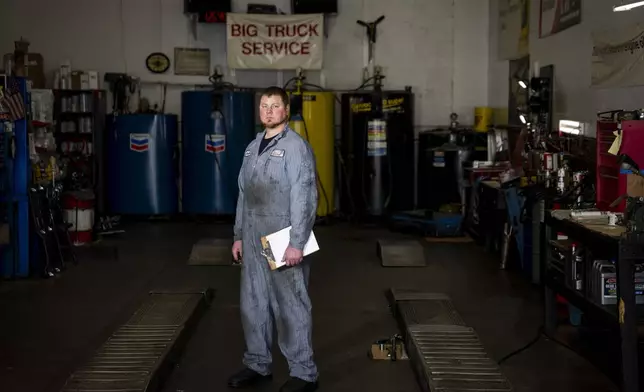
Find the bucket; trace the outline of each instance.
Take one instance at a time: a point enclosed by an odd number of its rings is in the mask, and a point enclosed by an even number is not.
[[[71,242],[77,246],[91,243],[93,238],[94,212],[95,198],[93,192],[87,191],[76,191],[63,194],[63,217],[66,222],[72,226],[68,229]]]
[[[475,107],[475,113],[474,115],[475,119],[474,130],[478,132],[487,132],[489,127],[489,126],[493,125],[493,109],[490,107]]]

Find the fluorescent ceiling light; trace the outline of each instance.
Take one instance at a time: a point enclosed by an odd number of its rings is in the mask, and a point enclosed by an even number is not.
[[[578,121],[568,120],[559,120],[559,131],[562,133],[572,134],[577,135],[582,134],[585,127],[584,123]]]
[[[566,127],[579,128],[580,126],[580,122],[576,121],[566,120],[560,120],[559,123],[560,127],[562,126]]]
[[[625,4],[618,6],[614,6],[613,8],[613,12],[629,11],[630,10],[639,7],[644,6],[644,1],[636,1],[638,2],[633,2],[626,4]]]
[[[524,89],[528,88],[527,87],[527,85],[525,81],[521,80],[519,80],[518,83],[520,86],[521,87]]]
[[[559,129],[560,132],[570,134],[578,135],[581,133],[580,129],[576,128],[564,127],[560,126]]]

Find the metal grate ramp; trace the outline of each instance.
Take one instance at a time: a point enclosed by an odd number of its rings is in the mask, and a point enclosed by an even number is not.
[[[496,362],[489,358],[476,333],[472,328],[468,327],[455,309],[450,298],[445,294],[391,288],[390,297],[395,314],[404,333],[407,350],[423,391],[428,392],[508,392],[513,391],[511,384],[502,373]]]
[[[61,392],[143,392],[157,390],[163,379],[171,370],[174,361],[179,354],[190,333],[190,327],[194,325],[210,301],[212,294],[210,290],[191,292],[152,292],[147,299],[126,324],[122,325],[93,356],[87,363],[72,374]]]
[[[410,355],[421,372],[419,375],[426,381],[429,392],[459,392],[468,391],[509,392],[513,390],[511,385],[498,366],[486,353],[475,332],[472,328],[454,325],[418,325],[410,327],[407,331],[409,343],[413,350]]]
[[[442,293],[432,293],[417,291],[415,290],[391,289],[391,298],[395,305],[395,312],[404,329],[412,325],[423,325],[430,324],[449,325],[451,324],[464,326],[465,324],[461,317],[455,309],[449,296]]]
[[[200,266],[217,265],[233,265],[231,250],[232,244],[230,240],[220,239],[202,239],[193,245],[188,261],[188,265]]]

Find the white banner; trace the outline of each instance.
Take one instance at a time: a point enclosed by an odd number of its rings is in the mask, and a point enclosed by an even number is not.
[[[638,24],[622,26],[613,30],[598,31],[592,32],[593,44],[592,69],[592,86],[602,88],[635,86],[644,85],[644,27]]]
[[[227,56],[229,69],[275,69],[284,70],[301,68],[307,70],[321,70],[323,63],[324,19],[323,14],[287,15],[241,14],[227,13]]]

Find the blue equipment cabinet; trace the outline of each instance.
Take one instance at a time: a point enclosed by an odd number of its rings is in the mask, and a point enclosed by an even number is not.
[[[27,123],[28,118],[10,122],[5,114],[0,113],[0,146],[1,150],[0,175],[0,201],[2,205],[2,212],[0,224],[4,226],[3,230],[8,233],[8,244],[0,245],[0,272],[3,278],[28,277],[30,273],[29,239],[30,233],[29,188],[31,169],[29,159]],[[30,96],[25,78],[16,77],[17,86],[22,98],[26,114],[30,105]],[[0,75],[0,84],[5,89],[4,82],[11,79]]]
[[[177,185],[178,171],[177,163],[178,123],[178,115],[154,114],[128,114],[115,116],[110,115],[107,120],[108,131],[106,136],[107,154],[107,198],[110,211],[115,214],[134,215],[170,215],[178,212],[178,189]]]
[[[242,91],[187,91],[182,93],[182,211],[188,214],[235,215],[238,192],[238,176],[246,147],[255,138],[255,93]]]

